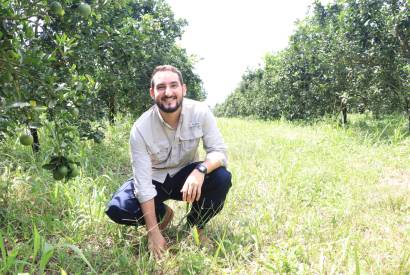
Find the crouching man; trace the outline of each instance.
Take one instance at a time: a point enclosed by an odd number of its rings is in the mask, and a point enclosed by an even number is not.
[[[131,162],[134,177],[122,185],[109,203],[106,214],[117,223],[129,225],[145,225],[148,233],[148,240],[149,248],[156,258],[160,258],[167,247],[166,241],[162,234],[161,230],[165,229],[173,217],[173,210],[163,202],[169,199],[190,202],[192,207],[187,217],[187,225],[197,227],[202,235],[205,224],[222,209],[227,194],[231,186],[231,174],[226,169],[227,160],[226,153],[226,148],[214,117],[206,104],[188,99],[184,99],[187,90],[180,71],[175,67],[168,65],[163,65],[155,68],[151,78],[150,95],[156,104],[138,118],[131,129],[130,138]],[[197,150],[201,138],[206,152],[206,159],[199,162]]]

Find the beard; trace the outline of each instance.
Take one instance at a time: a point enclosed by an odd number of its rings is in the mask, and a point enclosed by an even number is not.
[[[179,101],[177,97],[163,97],[155,101],[156,106],[157,105],[160,110],[166,113],[172,113],[178,110],[181,106],[183,101],[183,96]],[[169,105],[162,101],[166,101],[168,98],[172,98],[176,100],[176,101],[175,105]]]

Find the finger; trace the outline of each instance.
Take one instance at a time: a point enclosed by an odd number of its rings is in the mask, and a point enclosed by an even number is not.
[[[197,191],[196,197],[196,201],[199,201],[201,194],[201,188],[198,188]]]
[[[167,248],[167,244],[166,243],[161,246],[157,247],[157,251],[158,259],[161,259],[163,257],[165,252],[166,252]]]
[[[187,192],[187,196],[186,197],[188,202],[190,202],[191,187],[192,186],[188,185]]]
[[[194,191],[195,186],[191,184],[190,184],[188,188],[188,201],[191,202],[192,202],[192,195]]]
[[[186,201],[186,193],[187,189],[187,185],[186,182],[180,192],[182,192],[182,200],[185,201]]]
[[[185,192],[187,189],[187,183],[185,183],[181,189],[180,192]]]
[[[149,246],[149,251],[150,249],[151,254],[154,258],[158,260],[159,256],[156,249],[155,248],[151,246],[150,248]]]
[[[160,249],[156,249],[154,254],[156,259],[158,260],[162,258],[162,253]]]
[[[191,202],[194,202],[196,198],[198,191],[198,186],[194,186],[191,196]]]

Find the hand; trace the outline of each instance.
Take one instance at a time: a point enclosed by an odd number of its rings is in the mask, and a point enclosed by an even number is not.
[[[204,174],[195,169],[194,169],[188,177],[185,182],[181,190],[182,194],[183,192],[182,199],[183,201],[192,202],[195,200],[198,201],[201,195],[201,191],[205,176]]]
[[[155,230],[157,231],[152,231],[148,233],[148,247],[150,251],[154,254],[154,256],[157,260],[161,259],[167,247],[167,243],[165,239],[159,230]]]

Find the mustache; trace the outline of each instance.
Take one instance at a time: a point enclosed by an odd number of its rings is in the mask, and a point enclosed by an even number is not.
[[[178,97],[174,96],[163,96],[162,99],[175,99]]]

